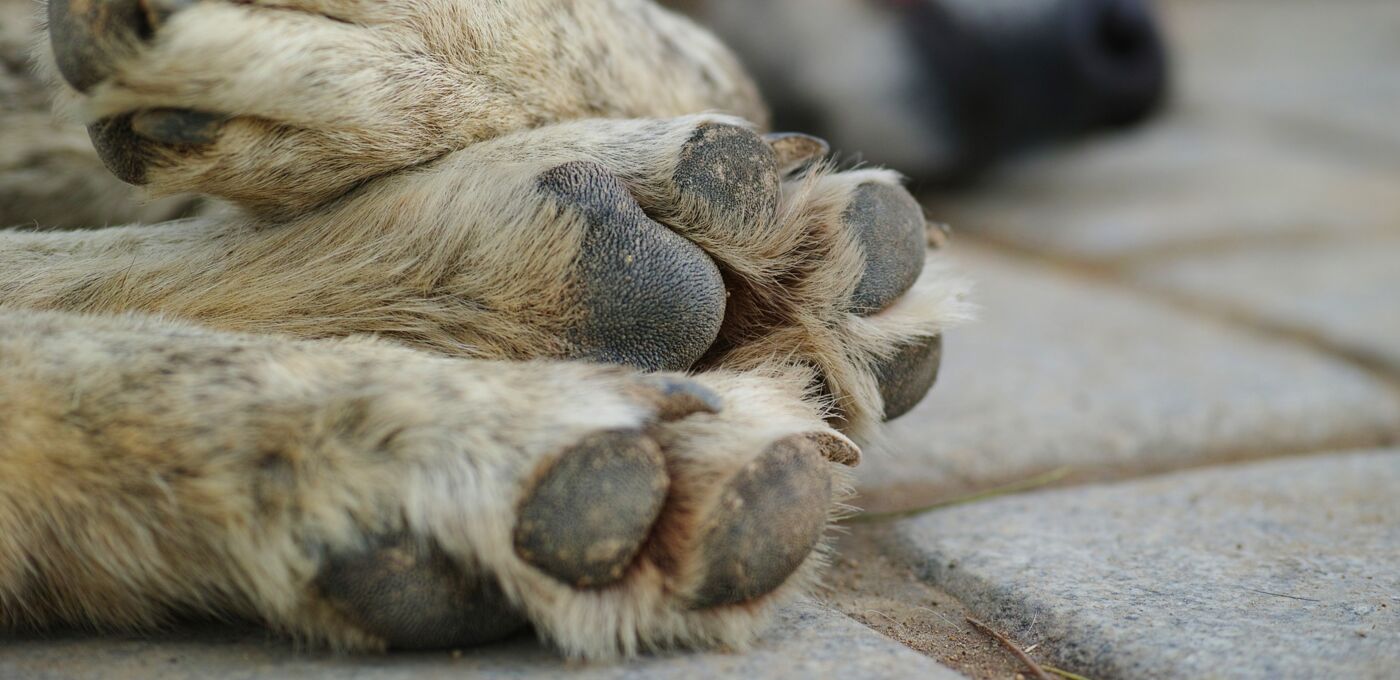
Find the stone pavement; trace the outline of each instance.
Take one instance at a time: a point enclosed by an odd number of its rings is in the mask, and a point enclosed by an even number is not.
[[[874,542],[882,556],[1003,631],[1040,661],[1093,678],[1400,678],[1400,417],[1400,52],[1400,4],[1392,0],[1163,0],[1179,61],[1176,104],[1165,118],[1143,129],[1041,154],[1003,172],[975,194],[931,199],[930,211],[957,228],[956,250],[978,286],[983,321],[948,336],[944,375],[934,395],[893,427],[883,451],[871,451],[859,473],[864,506],[879,510],[909,509],[1056,473],[1057,488],[984,499],[885,523]],[[625,666],[565,666],[528,640],[453,656],[340,659],[298,654],[255,633],[226,631],[152,640],[67,638],[0,643],[0,679],[63,677],[551,678],[826,677],[951,677],[982,668],[939,656],[936,662],[826,607],[794,608],[760,647],[746,654],[678,655]]]
[[[1064,488],[1009,495],[918,514],[881,533],[881,550],[1049,663],[1091,678],[1400,678],[1400,448],[1400,184],[1400,69],[1377,67],[1400,60],[1400,4],[1383,0],[1328,3],[1177,0],[1165,4],[1178,48],[1180,71],[1175,109],[1156,126],[1043,154],[1011,169],[975,195],[933,201],[932,210],[958,228],[965,265],[980,284],[983,323],[949,336],[940,390],[893,429],[888,453],[869,456],[861,475],[866,506],[886,510],[914,507],[1060,470]]]
[[[1178,309],[1117,284],[1014,259],[963,242],[958,250],[977,286],[978,322],[948,335],[940,384],[920,406],[890,427],[887,451],[872,452],[857,471],[865,486],[867,509],[886,510],[915,506],[920,500],[978,490],[1062,469],[1080,478],[1115,477],[1237,460],[1384,443],[1395,436],[1400,418],[1400,394],[1382,379],[1291,340]]]
[[[1394,678],[1400,671],[1400,568],[1400,448],[1378,452],[1330,455],[1164,475],[1139,481],[1022,495],[948,510],[903,523],[897,532],[904,552],[925,578],[936,581],[1027,643],[1039,643],[1062,666],[1095,678],[1263,677],[1268,678]]]
[[[144,680],[155,678],[174,680],[284,678],[291,677],[308,680],[435,680],[451,678],[478,678],[485,680],[575,678],[579,680],[681,680],[704,677],[773,678],[792,680],[827,677],[845,678],[955,680],[959,675],[825,607],[808,603],[784,612],[776,631],[755,649],[743,654],[707,653],[645,659],[627,664],[567,664],[529,638],[456,654],[401,654],[388,657],[337,657],[298,653],[290,646],[256,630],[218,629],[152,639],[120,638],[89,639],[79,636],[0,645],[0,680]]]

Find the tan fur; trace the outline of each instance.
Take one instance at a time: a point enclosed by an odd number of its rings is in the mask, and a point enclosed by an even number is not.
[[[136,222],[157,222],[172,219],[190,210],[196,201],[189,196],[174,196],[152,201],[141,201],[137,192],[108,173],[93,150],[87,133],[80,124],[55,115],[50,108],[51,91],[28,59],[39,25],[34,0],[0,0],[0,226],[54,229],[93,227]]]
[[[745,368],[780,354],[822,367],[855,432],[868,435],[882,410],[867,366],[911,338],[933,335],[960,316],[962,287],[933,254],[922,286],[874,319],[861,319],[835,304],[847,297],[865,266],[858,245],[836,230],[851,190],[865,182],[898,183],[892,172],[873,170],[835,174],[821,168],[788,185],[775,223],[715,234],[704,231],[714,219],[676,201],[670,179],[677,150],[700,124],[739,120],[705,115],[663,120],[587,120],[513,133],[462,150],[430,165],[379,179],[347,199],[271,230],[258,218],[239,213],[201,218],[181,224],[61,233],[0,232],[0,307],[98,312],[158,312],[241,332],[271,332],[313,338],[371,332],[423,349],[460,356],[506,359],[564,356],[564,332],[579,311],[569,304],[571,262],[577,257],[584,224],[575,213],[559,213],[534,187],[542,171],[578,159],[599,163],[621,178],[644,205],[669,213],[669,222],[749,285],[755,305],[771,309],[763,318],[727,331],[745,340],[713,365]]]
[[[766,115],[751,80],[718,41],[688,21],[643,0],[517,0],[507,3],[416,0],[389,3],[367,0],[261,0],[247,3],[204,2],[176,14],[154,42],[113,66],[122,77],[110,79],[85,97],[63,96],[60,101],[69,114],[88,119],[146,108],[192,108],[232,116],[218,142],[198,153],[162,150],[149,173],[149,188],[159,194],[191,190],[226,198],[265,215],[286,217],[333,198],[360,180],[421,163],[503,133],[572,119],[665,117],[714,110],[764,123]],[[49,51],[37,50],[51,74]]]
[[[620,586],[596,591],[575,591],[521,562],[511,547],[510,531],[522,481],[541,462],[590,431],[647,426],[656,416],[644,378],[626,370],[575,363],[517,363],[446,360],[361,339],[314,343],[220,333],[151,318],[0,313],[0,405],[7,415],[0,448],[0,624],[33,627],[64,623],[113,628],[152,627],[183,611],[251,616],[307,639],[354,650],[383,644],[334,614],[311,587],[323,551],[354,548],[367,534],[407,529],[432,539],[470,569],[487,569],[548,637],[568,653],[597,656],[679,644],[745,644],[775,604],[800,593],[819,557],[783,590],[758,602],[716,610],[690,612],[671,596],[688,578],[642,559]],[[736,469],[732,460],[782,436],[823,427],[792,387],[802,376],[770,372],[763,376],[719,372],[699,377],[732,404],[770,403],[760,414],[741,407],[663,427],[657,434],[669,456],[689,461],[677,483],[714,484],[716,471]]]
[[[187,221],[82,232],[0,231],[0,602],[0,626],[88,625],[146,629],[184,611],[250,616],[298,636],[346,649],[381,649],[385,642],[350,623],[311,588],[325,552],[352,548],[377,535],[405,530],[442,546],[462,569],[490,574],[545,638],[570,655],[603,657],[677,645],[746,645],[774,606],[804,593],[824,560],[820,549],[781,588],[753,602],[695,611],[684,597],[703,575],[693,533],[716,488],[776,440],[800,433],[826,443],[835,459],[854,461],[854,445],[823,419],[836,413],[858,439],[871,436],[883,410],[871,368],[904,342],[941,333],[965,315],[962,284],[933,253],[919,283],[895,305],[867,319],[843,308],[865,265],[863,252],[840,218],[855,186],[899,181],[881,169],[839,173],[822,166],[785,183],[776,216],[741,229],[681,194],[671,180],[682,145],[702,126],[762,124],[763,110],[747,78],[724,49],[696,27],[641,0],[522,0],[518,2],[286,0],[244,3],[203,2],[175,15],[148,46],[129,45],[111,78],[84,96],[65,91],[66,110],[86,118],[166,106],[228,113],[219,141],[204,148],[159,148],[147,178],[154,193],[198,190],[236,204]],[[580,312],[569,305],[584,220],[537,190],[540,173],[579,160],[606,168],[656,218],[710,254],[735,284],[724,351],[708,357],[696,379],[724,398],[723,411],[661,424],[651,379],[633,371],[553,360],[568,353],[565,330]],[[522,562],[509,538],[525,485],[538,469],[589,432],[644,428],[666,455],[673,491],[653,545],[618,585],[596,591],[571,588]],[[827,380],[830,398],[812,393],[817,371]]]

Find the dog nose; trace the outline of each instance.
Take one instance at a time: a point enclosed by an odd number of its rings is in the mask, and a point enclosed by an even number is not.
[[[1166,51],[1150,0],[930,0],[947,11],[955,36],[963,41],[967,74],[960,89],[952,91],[955,99],[971,102],[963,108],[963,135],[973,143],[966,145],[965,169],[985,166],[989,161],[1016,150],[1109,127],[1128,125],[1149,116],[1165,98],[1168,68]]]
[[[960,185],[981,175],[989,166],[1024,149],[1141,121],[1155,112],[1166,99],[1169,79],[1168,52],[1151,0],[882,0],[906,32],[924,73],[914,89],[923,94],[915,99],[930,115],[946,144],[923,167],[906,162],[900,167],[927,184]]]
[[[1166,55],[1157,23],[1147,0],[1068,0],[1067,13],[1066,48],[1070,57],[1071,78],[1079,80],[1077,89],[1081,92],[1083,124],[1090,127],[1126,125],[1139,121],[1151,113],[1163,99],[1166,87]]]

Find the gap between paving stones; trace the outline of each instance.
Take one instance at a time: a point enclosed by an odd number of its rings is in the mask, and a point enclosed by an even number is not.
[[[1099,463],[1078,468],[1060,467],[988,487],[974,485],[961,492],[951,492],[948,484],[932,487],[916,484],[882,488],[882,495],[909,498],[931,499],[909,507],[881,508],[869,513],[873,519],[863,520],[864,512],[852,518],[851,524],[885,524],[947,508],[1009,496],[1089,485],[1116,483],[1173,473],[1333,453],[1342,454],[1400,445],[1400,435],[1380,439],[1362,435],[1329,440],[1313,446],[1294,448],[1271,447],[1267,450],[1243,448],[1214,452],[1210,459],[1185,462],[1169,462],[1158,465],[1118,465]],[[1015,489],[1007,492],[997,491],[1005,488]],[[855,506],[862,507],[858,497]]]
[[[882,546],[889,541],[890,526],[886,525],[851,526],[840,536],[833,564],[817,594],[824,603],[877,633],[926,656],[974,680],[1005,680],[1025,671],[1019,661],[997,643],[974,629],[965,619],[972,611],[949,593],[920,579],[908,562],[886,554]]]
[[[1036,250],[984,232],[961,232],[957,240],[967,241],[1012,259],[1037,263],[1068,275],[1112,285],[1157,301],[1183,312],[1225,323],[1249,333],[1275,340],[1282,340],[1325,355],[1367,373],[1400,397],[1400,371],[1392,367],[1384,360],[1359,349],[1341,345],[1305,328],[1271,321],[1241,308],[1143,284],[1123,275],[1132,265],[1180,254],[1177,249],[1169,247],[1161,251],[1146,250],[1120,258],[1097,260],[1078,258],[1060,253]],[[1251,243],[1276,242],[1276,235],[1263,234],[1222,241],[1232,248],[1244,248]],[[1321,238],[1316,234],[1294,234],[1292,238]],[[1313,453],[1335,450],[1329,447],[1307,451]]]
[[[1296,229],[1265,234],[1233,233],[1200,238],[1174,243],[1152,244],[1111,256],[1077,258],[1072,255],[1056,255],[1064,260],[1061,266],[1082,267],[1101,270],[1111,276],[1121,276],[1124,284],[1135,285],[1131,277],[1123,274],[1141,266],[1149,266],[1179,258],[1246,251],[1265,245],[1280,246],[1303,246],[1329,243],[1338,239],[1336,235],[1318,231],[1300,224]],[[1016,245],[990,233],[977,232],[965,235],[971,240],[980,239],[979,243],[999,253],[1015,256],[1011,251],[1018,250],[1023,254],[1034,254],[1038,256],[1040,252],[1029,247]],[[1393,239],[1396,233],[1395,229],[1376,228],[1348,232],[1345,237],[1350,240],[1360,240],[1368,238]]]

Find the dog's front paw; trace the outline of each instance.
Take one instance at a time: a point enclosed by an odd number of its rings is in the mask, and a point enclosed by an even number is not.
[[[502,133],[583,117],[667,116],[703,110],[723,110],[752,117],[764,116],[756,91],[733,59],[712,37],[646,3],[590,2],[576,8],[573,2],[487,3],[440,0],[389,3],[360,0],[51,0],[47,7],[54,70],[68,85],[63,98],[90,123],[89,131],[106,166],[123,179],[161,193],[189,191],[216,195],[275,218],[298,214],[345,193],[363,180],[415,165]]]
[[[631,348],[639,337],[660,336],[667,347],[686,346],[660,366],[673,370],[756,369],[778,361],[805,366],[815,372],[813,388],[825,396],[841,429],[864,436],[879,422],[907,413],[934,384],[941,358],[941,332],[966,317],[966,283],[952,271],[939,232],[931,232],[919,203],[906,191],[896,173],[875,169],[836,171],[825,162],[826,144],[814,138],[795,134],[760,135],[739,120],[713,116],[694,116],[663,121],[593,121],[561,126],[551,134],[556,147],[537,152],[541,166],[571,156],[581,159],[542,171],[539,185],[561,212],[583,217],[582,253],[571,261],[578,272],[571,281],[586,294],[566,306],[583,308],[578,318],[614,322],[570,354],[651,369],[659,367]],[[466,153],[495,161],[531,156],[504,139]],[[654,316],[646,292],[674,302],[675,318]],[[522,236],[499,230],[504,239],[538,239],[539,225],[522,226]],[[664,254],[650,251],[653,243],[670,243]],[[608,291],[594,300],[586,291]],[[522,266],[519,262],[490,264],[508,267]]]
[[[801,396],[805,375],[775,371],[764,377],[720,372],[692,379],[575,365],[488,369],[458,376],[445,362],[431,378],[418,374],[424,397],[413,411],[403,411],[414,391],[401,384],[381,400],[361,400],[348,431],[317,478],[289,480],[295,492],[275,526],[309,549],[317,567],[300,600],[263,607],[271,621],[294,632],[350,648],[438,648],[471,645],[501,638],[529,625],[570,655],[605,657],[670,646],[743,645],[753,638],[775,606],[803,592],[821,563],[820,544],[845,489],[844,466],[854,464],[860,453],[850,441],[824,425]],[[500,388],[493,400],[483,390]]]
[[[757,168],[758,182],[721,165],[712,175],[711,186],[727,186],[734,196],[753,192],[753,186],[770,186],[763,210],[708,209],[688,228],[720,264],[731,287],[726,319],[716,341],[699,365],[748,370],[780,358],[816,369],[816,389],[829,399],[833,419],[845,430],[865,436],[879,422],[896,418],[912,409],[934,385],[942,358],[942,332],[966,316],[966,283],[953,272],[941,247],[941,234],[930,232],[921,205],[906,191],[897,173],[876,169],[837,171],[822,162],[826,147],[812,138],[790,135],[766,136],[771,154],[734,152],[740,146],[710,140],[749,137],[748,148],[756,148],[757,138],[751,131],[731,129],[697,138],[699,144],[720,147],[729,164]],[[707,196],[693,201],[725,206],[733,202]],[[705,154],[689,154],[681,169],[696,158]]]
[[[424,172],[391,179],[366,188],[337,223],[403,219],[376,206],[398,206],[393,197],[410,193],[430,228],[418,248],[455,253],[457,273],[418,277],[439,284],[435,298],[472,301],[453,308],[459,342],[501,358],[570,357],[656,370],[756,369],[781,361],[813,371],[813,390],[825,396],[841,429],[865,435],[879,422],[906,413],[932,386],[940,363],[942,331],[965,316],[965,283],[955,275],[926,225],[922,209],[893,172],[882,170],[835,171],[824,163],[825,144],[803,135],[761,135],[739,119],[703,115],[661,120],[588,120],[504,136],[456,153]],[[450,352],[451,344],[427,338]]]

